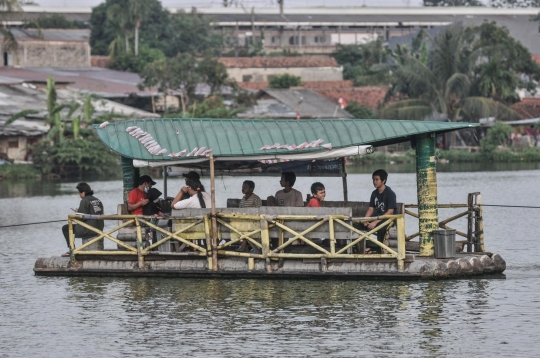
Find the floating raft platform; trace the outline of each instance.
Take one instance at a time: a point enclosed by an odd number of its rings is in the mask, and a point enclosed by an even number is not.
[[[218,270],[214,271],[208,267],[208,260],[200,257],[192,257],[188,255],[181,257],[157,253],[146,256],[145,269],[139,269],[137,259],[132,257],[117,258],[88,256],[81,255],[73,266],[69,257],[60,257],[40,258],[35,262],[34,273],[39,276],[106,276],[210,278],[257,278],[280,279],[319,279],[330,278],[335,279],[406,280],[449,279],[482,275],[502,274],[506,268],[505,260],[498,254],[484,253],[480,254],[462,253],[451,259],[438,259],[406,254],[405,269],[399,272],[396,260],[384,259],[373,260],[351,259],[313,259],[273,261],[273,260],[254,259],[254,265],[250,268],[248,262],[241,258],[219,258],[218,263]]]

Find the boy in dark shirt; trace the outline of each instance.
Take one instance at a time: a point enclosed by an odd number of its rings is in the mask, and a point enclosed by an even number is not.
[[[389,174],[384,170],[380,169],[375,171],[372,175],[373,184],[376,189],[372,192],[370,200],[369,208],[366,213],[366,217],[376,217],[386,215],[392,215],[397,208],[396,194],[392,190],[390,187],[386,186],[386,182]],[[364,223],[364,225],[369,230],[371,230],[382,223],[383,219]],[[383,242],[388,228],[377,231],[377,238],[379,242]],[[375,250],[378,250],[378,246]]]

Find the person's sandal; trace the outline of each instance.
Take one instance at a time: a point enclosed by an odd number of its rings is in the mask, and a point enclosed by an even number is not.
[[[69,257],[70,256],[70,252],[69,251],[61,255],[61,257]]]

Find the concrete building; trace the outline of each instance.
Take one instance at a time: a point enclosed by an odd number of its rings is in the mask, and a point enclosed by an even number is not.
[[[35,29],[19,29],[15,28],[10,30],[19,44],[15,50],[7,48],[3,42],[3,38],[0,34],[0,52],[2,55],[2,66],[28,67],[65,67],[70,68],[91,67],[90,57],[91,53],[89,42],[90,30],[86,29],[68,30],[57,30],[45,29],[40,31]]]
[[[337,8],[327,7],[285,8],[282,14],[277,6],[273,8],[259,8],[249,9],[229,7],[196,8],[197,12],[208,18],[214,25],[217,31],[223,35],[232,50],[254,43],[262,43],[265,52],[288,50],[299,53],[318,54],[328,54],[334,51],[337,44],[350,44],[367,42],[377,38],[387,41],[392,38],[414,33],[420,29],[447,25],[457,22],[480,25],[483,21],[495,21],[497,25],[507,27],[513,37],[521,41],[532,54],[540,54],[539,23],[529,20],[540,11],[536,8],[450,7],[406,7],[402,8],[382,7],[345,7]],[[25,14],[15,14],[7,20],[11,24],[21,24],[23,18],[35,18],[44,13],[59,13],[71,20],[89,22],[91,7],[60,7],[24,6]],[[170,12],[184,11],[190,12],[193,8],[169,7]]]
[[[300,77],[302,82],[321,81],[341,81],[343,78],[343,68],[337,64],[334,58],[327,56],[312,56],[308,57],[304,56],[270,56],[268,57],[223,57],[218,60],[226,66],[229,77],[234,79],[238,82],[268,82],[274,76],[286,73],[292,75]]]

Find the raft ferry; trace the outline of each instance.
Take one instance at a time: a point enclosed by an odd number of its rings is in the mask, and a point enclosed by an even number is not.
[[[263,278],[430,279],[465,277],[474,275],[501,274],[507,265],[499,254],[487,252],[485,247],[480,193],[470,193],[466,204],[438,204],[435,163],[435,135],[472,127],[478,124],[393,120],[362,120],[344,119],[281,121],[226,119],[145,119],[102,124],[93,126],[105,146],[121,155],[124,183],[124,201],[131,189],[135,187],[141,167],[164,167],[164,193],[167,198],[167,176],[173,173],[194,170],[210,177],[212,208],[172,210],[162,217],[129,215],[125,204],[118,204],[118,215],[95,216],[76,214],[68,216],[70,239],[70,257],[40,258],[35,262],[35,275],[62,276],[141,276]],[[399,204],[395,214],[378,217],[364,217],[369,203],[349,201],[344,157],[371,154],[374,147],[410,141],[416,151],[416,164],[418,204]],[[321,208],[263,207],[240,209],[236,198],[227,200],[227,208],[217,208],[215,197],[215,175],[270,176],[294,170],[298,176],[322,177],[335,176],[342,177],[344,199],[338,202],[324,201]],[[75,223],[95,232],[96,236],[76,247],[73,227]],[[84,219],[116,220],[119,224],[106,232],[87,225]],[[463,217],[467,218],[467,232],[453,231],[447,224]],[[463,208],[464,212],[440,221],[439,211],[448,208]],[[405,217],[418,221],[418,232],[407,236],[405,230]],[[378,219],[383,220],[382,224],[367,232],[361,224]],[[236,249],[244,239],[254,249],[250,252],[240,252]],[[380,253],[371,255],[366,252],[366,244],[378,246]],[[104,250],[103,240],[113,241],[119,249]],[[380,243],[375,236],[384,229],[386,239]],[[152,231],[155,239],[150,243],[147,238]],[[455,241],[456,235],[465,239]]]

